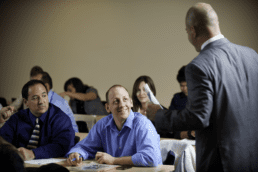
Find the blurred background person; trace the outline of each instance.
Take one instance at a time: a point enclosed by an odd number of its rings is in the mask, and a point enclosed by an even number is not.
[[[174,94],[174,96],[171,101],[171,103],[169,109],[170,110],[181,110],[185,108],[187,101],[187,96],[188,94],[187,89],[187,85],[185,77],[185,66],[183,66],[183,68],[182,66],[178,72],[177,76],[177,80],[180,86],[181,92]]]
[[[174,97],[172,98],[171,103],[169,109],[170,110],[181,110],[185,108],[187,101],[188,92],[187,89],[187,85],[185,77],[185,67],[187,66],[182,66],[178,72],[177,76],[177,80],[180,86],[181,92],[174,94]],[[174,131],[174,137],[177,139],[183,139],[187,138],[188,139],[195,139],[195,131],[191,131],[192,130],[188,131]]]
[[[104,115],[108,115],[107,111],[105,110],[104,106],[101,101],[96,89],[87,85],[84,85],[82,81],[78,78],[74,77],[66,81],[64,87],[65,92],[59,94],[63,97],[66,95],[70,97],[70,99],[69,103],[74,114],[85,114]]]
[[[155,97],[156,95],[156,91],[154,83],[152,79],[148,76],[139,76],[134,83],[132,96],[133,104],[133,111],[135,112],[139,112],[144,115],[146,116],[146,112],[147,106],[150,101],[144,87],[146,83],[148,84],[151,90]]]

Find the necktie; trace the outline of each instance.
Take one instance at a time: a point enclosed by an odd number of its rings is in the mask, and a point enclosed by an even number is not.
[[[39,135],[40,129],[39,120],[40,119],[36,118],[36,124],[31,137],[27,146],[28,149],[33,149],[37,148],[38,143],[39,139]]]

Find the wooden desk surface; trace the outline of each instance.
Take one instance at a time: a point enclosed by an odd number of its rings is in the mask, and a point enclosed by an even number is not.
[[[174,170],[174,166],[172,165],[160,165],[156,167],[126,167],[120,166],[115,169],[107,170],[110,171],[110,172],[113,171],[120,172],[118,171],[135,172],[143,172],[141,171],[148,172],[169,172]],[[67,168],[69,171],[74,172],[76,171],[73,169],[77,167],[72,166],[67,166],[66,161],[63,161],[63,162],[56,163],[60,165],[61,165]],[[25,163],[25,167],[40,167],[40,165],[36,165],[28,164]],[[97,162],[93,160],[86,160],[82,162],[85,164],[92,162]],[[64,158],[57,158],[60,159],[66,159]]]

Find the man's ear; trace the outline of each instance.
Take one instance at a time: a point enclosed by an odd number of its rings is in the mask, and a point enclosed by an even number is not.
[[[112,112],[110,111],[108,103],[105,103],[105,108],[108,113]]]
[[[29,107],[28,104],[28,99],[27,101],[24,97],[23,100],[23,101],[26,106]]]
[[[190,31],[193,36],[193,38],[196,38],[196,31],[194,27],[195,26],[190,26]]]

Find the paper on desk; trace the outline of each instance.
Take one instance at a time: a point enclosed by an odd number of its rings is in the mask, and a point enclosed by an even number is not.
[[[145,90],[149,98],[149,100],[155,104],[159,105],[161,108],[162,110],[163,108],[160,104],[159,102],[154,95],[149,87],[147,83],[146,83],[144,87]]]
[[[55,163],[63,161],[66,161],[66,159],[58,159],[54,158],[51,158],[47,159],[39,159],[33,160],[25,161],[25,163],[32,164],[43,165],[51,163]]]
[[[69,170],[74,171],[81,171],[86,172],[84,171],[91,172],[101,172],[108,171],[112,169],[116,169],[116,168],[120,166],[118,165],[113,165],[103,164],[99,164],[95,162],[91,162],[89,163],[88,163],[78,167],[70,167]]]
[[[196,141],[194,140],[184,139],[180,141],[188,143],[191,145],[195,145]]]

